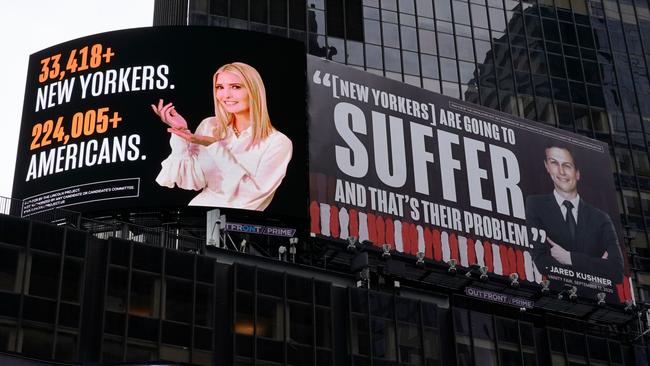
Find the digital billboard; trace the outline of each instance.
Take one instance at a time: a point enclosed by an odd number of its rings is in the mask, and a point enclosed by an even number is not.
[[[235,208],[297,216],[307,212],[305,61],[303,44],[299,42],[263,34],[210,27],[158,27],[110,32],[77,39],[37,52],[30,57],[13,190],[14,197],[23,199],[22,215],[27,216],[57,207],[66,207],[83,212],[116,208],[176,207],[195,206]]]
[[[577,295],[593,299],[602,292],[609,303],[619,303],[632,298],[627,266],[625,260],[614,184],[606,144],[341,65],[311,57],[308,62],[310,133],[310,202],[311,232],[322,237],[345,239],[351,235],[379,246],[389,244],[392,250],[415,255],[420,251],[427,259],[448,263],[453,259],[460,267],[485,266],[490,273],[536,283],[549,279],[551,289],[577,288]]]

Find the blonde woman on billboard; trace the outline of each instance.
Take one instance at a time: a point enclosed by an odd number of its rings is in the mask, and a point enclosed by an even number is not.
[[[220,67],[213,76],[213,87],[215,115],[204,119],[193,134],[188,128],[187,122],[176,110],[172,103],[165,104],[162,99],[151,108],[169,128],[172,153],[161,163],[162,168],[155,181],[160,185],[171,188],[177,186],[183,189],[202,191],[188,204],[195,206],[228,207],[262,211],[269,205],[277,188],[281,183],[292,155],[292,141],[272,126],[267,109],[265,88],[259,73],[252,67],[244,63],[236,62]]]

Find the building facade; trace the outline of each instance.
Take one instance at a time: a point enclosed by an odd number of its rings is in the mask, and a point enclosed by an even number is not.
[[[423,88],[604,141],[610,145],[611,164],[618,190],[621,219],[626,230],[632,257],[630,262],[635,269],[636,297],[641,302],[650,301],[650,161],[648,150],[650,132],[650,107],[645,101],[650,95],[650,11],[647,1],[513,1],[399,0],[329,1],[321,0],[188,1],[156,1],[154,25],[210,25],[270,33],[303,41],[309,53]]]
[[[432,262],[420,267],[412,258],[396,255],[386,258],[379,248],[357,243],[348,251],[345,243],[305,237],[292,244],[287,238],[233,234],[226,248],[205,247],[202,240],[179,235],[181,226],[152,230],[133,224],[136,220],[101,222],[80,218],[72,220],[51,217],[17,218],[9,207],[0,218],[0,363],[20,362],[111,363],[159,361],[211,365],[647,365],[649,360],[647,315],[642,304],[650,302],[650,164],[648,149],[650,130],[650,16],[648,1],[374,0],[160,0],[155,3],[154,25],[206,25],[250,30],[301,40],[309,53],[392,79],[608,142],[624,226],[627,230],[637,306],[626,309],[542,293],[538,287],[513,287],[505,277],[482,282],[474,271],[450,273],[449,268]],[[468,288],[534,303],[534,307],[508,305],[496,298],[477,298]],[[147,221],[148,227],[181,220],[170,215]],[[296,248],[296,254],[279,252],[279,247]]]

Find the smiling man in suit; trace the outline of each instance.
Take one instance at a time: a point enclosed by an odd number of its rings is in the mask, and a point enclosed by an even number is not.
[[[584,201],[578,193],[578,183],[580,179],[580,171],[572,154],[568,148],[560,146],[551,146],[545,149],[544,166],[554,184],[554,191],[549,194],[529,196],[526,201],[526,216],[528,228],[535,227],[546,232],[546,242],[534,242],[533,259],[541,274],[556,273],[582,280],[610,286],[621,282],[623,275],[623,260],[616,232],[611,219],[607,214]]]

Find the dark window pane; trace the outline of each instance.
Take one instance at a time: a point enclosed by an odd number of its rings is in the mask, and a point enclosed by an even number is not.
[[[315,326],[316,334],[316,346],[323,347],[331,348],[331,340],[332,326],[331,311],[319,308],[316,308],[316,322]]]
[[[178,281],[167,279],[166,284],[165,319],[173,320],[187,323],[191,322],[192,310],[192,284],[189,282]]]
[[[253,291],[254,287],[254,277],[255,271],[254,267],[238,264],[235,266],[236,270],[236,288],[244,290]]]
[[[315,281],[315,288],[316,304],[321,305],[329,306],[330,304],[331,292],[331,288],[329,283],[319,281]]]
[[[66,234],[66,255],[78,257],[84,257],[85,253],[87,234],[86,232],[80,231],[75,230],[68,228]]]
[[[289,331],[288,338],[293,341],[300,343],[309,345],[313,344],[313,339],[312,332],[313,328],[312,321],[312,306],[294,303],[289,303]]]
[[[196,327],[194,337],[194,345],[195,347],[207,350],[213,350],[212,330],[204,328]]]
[[[492,321],[492,316],[488,314],[480,313],[471,311],[471,317],[472,335],[474,338],[494,340],[494,335]]]
[[[419,315],[418,302],[407,298],[397,297],[396,300],[396,313],[398,321],[403,321],[413,323],[419,323]]]
[[[502,349],[499,349],[500,365],[507,366],[516,366],[521,364],[521,357],[519,351],[512,350],[500,348]]]
[[[111,312],[107,311],[105,314],[104,332],[120,336],[124,335],[125,326],[124,328],[125,322],[125,315]]]
[[[52,353],[53,335],[51,331],[31,328],[23,328],[22,333],[22,353],[26,355],[35,356],[48,359],[52,358]]]
[[[589,355],[590,358],[598,360],[607,361],[609,357],[608,356],[608,351],[607,342],[605,339],[592,337],[588,337]]]
[[[195,306],[196,308],[195,323],[201,325],[208,326],[212,326],[212,311],[213,305],[212,298],[212,287],[197,285],[195,289],[196,293],[196,302]]]
[[[534,331],[532,324],[521,322],[520,323],[520,328],[519,326],[521,341],[522,345],[534,347],[535,346]]]
[[[346,31],[347,40],[363,41],[363,36],[362,19],[363,15],[362,4],[360,1],[345,1]]]
[[[15,349],[16,333],[16,327],[12,325],[4,325],[0,324],[0,351],[7,351],[12,352],[16,351]]]
[[[422,365],[422,352],[420,340],[420,332],[418,326],[410,324],[398,324],[399,353],[400,353],[400,361],[413,365]]]
[[[106,305],[106,309],[118,312],[122,312],[126,310],[126,299],[128,280],[126,270],[121,269],[111,268],[109,271],[108,280],[108,284]]]
[[[160,273],[162,265],[162,248],[155,247],[146,245],[135,245],[133,248],[133,267],[139,269],[145,270],[147,271]]]
[[[368,309],[368,294],[367,290],[360,289],[356,288],[349,288],[350,300],[350,304],[352,312],[363,313],[367,313]]]
[[[182,346],[189,347],[191,342],[191,326],[189,325],[178,324],[169,322],[163,322],[162,331],[162,342],[164,343]]]
[[[55,298],[57,297],[60,262],[59,258],[55,256],[49,256],[37,254],[32,254],[31,261],[31,268],[29,289],[28,293],[34,295]]]
[[[131,243],[129,241],[111,238],[109,239],[110,247],[110,251],[111,263],[125,266],[129,266],[129,260]]]
[[[284,334],[283,330],[284,326],[284,307],[282,301],[261,296],[258,296],[257,333],[258,336],[279,340],[284,339]]]
[[[424,350],[426,362],[426,365],[438,365],[440,358],[440,347],[439,336],[438,331],[430,328],[425,328],[424,333]]]
[[[79,317],[81,313],[80,306],[65,303],[61,303],[59,311],[59,324],[69,327],[74,328],[79,328]]]
[[[252,357],[253,349],[253,336],[247,336],[239,334],[236,334],[235,339],[235,354],[239,356],[248,357]]]
[[[584,335],[570,332],[565,332],[567,348],[569,354],[581,356],[586,356],[585,339]]]
[[[55,301],[31,297],[32,296],[25,296],[24,300],[23,311],[23,316],[27,319],[45,323],[54,323],[55,319],[56,309],[56,303]]]
[[[210,12],[211,14],[227,16],[227,6],[228,0],[210,0]]]
[[[283,343],[279,341],[265,339],[263,338],[257,338],[257,355],[259,359],[277,362],[282,362],[284,358],[284,350]]]
[[[291,299],[312,303],[312,280],[306,278],[289,275],[287,275],[287,297]]]
[[[55,353],[55,359],[66,362],[72,362],[75,358],[75,354],[76,342],[77,338],[76,335],[65,333],[57,333],[57,339]]]
[[[254,317],[253,310],[253,302],[252,297],[250,294],[239,292],[237,292],[236,297],[236,302],[235,306],[236,310],[235,327],[235,333],[249,335],[254,335],[254,325],[253,321]]]
[[[29,225],[30,221],[20,219],[10,216],[4,215],[0,217],[0,241],[14,245],[25,246],[28,235]],[[10,208],[10,210],[14,208]]]
[[[159,332],[158,319],[143,318],[138,316],[130,315],[128,322],[128,336],[142,339],[152,341],[157,341]]]
[[[286,27],[287,25],[287,9],[286,5],[288,0],[270,0],[270,23],[275,26]]]
[[[564,338],[562,334],[562,331],[555,329],[548,329],[548,338],[550,342],[550,345],[551,351],[563,353],[565,349],[564,342]]]
[[[351,338],[352,352],[353,354],[368,355],[369,353],[369,332],[367,319],[365,317],[355,316],[353,314],[351,321]]]
[[[105,362],[121,362],[123,359],[123,348],[122,343],[110,340],[104,340],[102,347],[102,360]]]
[[[145,361],[150,361],[158,359],[157,352],[155,348],[141,345],[127,344],[126,359],[133,362],[138,361],[142,362]]]
[[[18,317],[19,304],[20,298],[20,293],[13,294],[0,291],[0,315],[4,315],[14,317]]]
[[[158,308],[160,299],[160,280],[152,276],[139,273],[133,273],[131,283],[130,296],[129,313],[142,316],[158,316],[159,312]]]
[[[314,364],[314,359],[313,350],[312,346],[307,346],[296,344],[291,344],[288,348],[288,365],[305,366],[310,366]]]
[[[393,321],[374,318],[371,323],[372,331],[372,342],[373,356],[386,359],[387,360],[396,360],[396,353],[395,330]]]
[[[251,18],[251,21],[256,22],[263,23],[267,23],[267,0],[250,0],[251,4],[251,10],[250,14]]]
[[[258,286],[257,290],[261,293],[282,297],[284,296],[284,281],[283,274],[275,272],[260,270],[258,270],[257,274]]]
[[[328,0],[326,4],[327,28],[327,34],[335,37],[344,38],[344,15],[343,0]]]
[[[231,8],[230,9],[230,16],[234,18],[241,19],[248,19],[248,1],[231,1],[230,4]]]
[[[56,253],[61,253],[62,249],[64,228],[59,227],[34,221],[32,222],[31,241],[31,247],[42,250],[50,251]]]
[[[62,292],[61,295],[62,300],[74,302],[80,302],[80,298],[83,278],[83,263],[77,260],[66,259],[64,264]]]
[[[496,320],[496,328],[498,340],[511,343],[518,343],[518,336],[517,325],[516,321],[497,317]]]
[[[173,250],[167,250],[165,258],[165,273],[172,276],[181,277],[188,279],[193,279],[194,265],[194,260],[195,256],[190,254],[180,252]]]
[[[289,24],[290,28],[302,30],[306,30],[306,5],[305,0],[290,0],[289,7]]]
[[[394,307],[393,302],[393,296],[381,293],[371,292],[370,295],[370,308],[372,316],[378,316],[386,318],[393,318]]]
[[[16,277],[18,266],[19,255],[17,250],[11,250],[3,248],[0,248],[0,289],[7,291],[15,292],[17,288]]]

